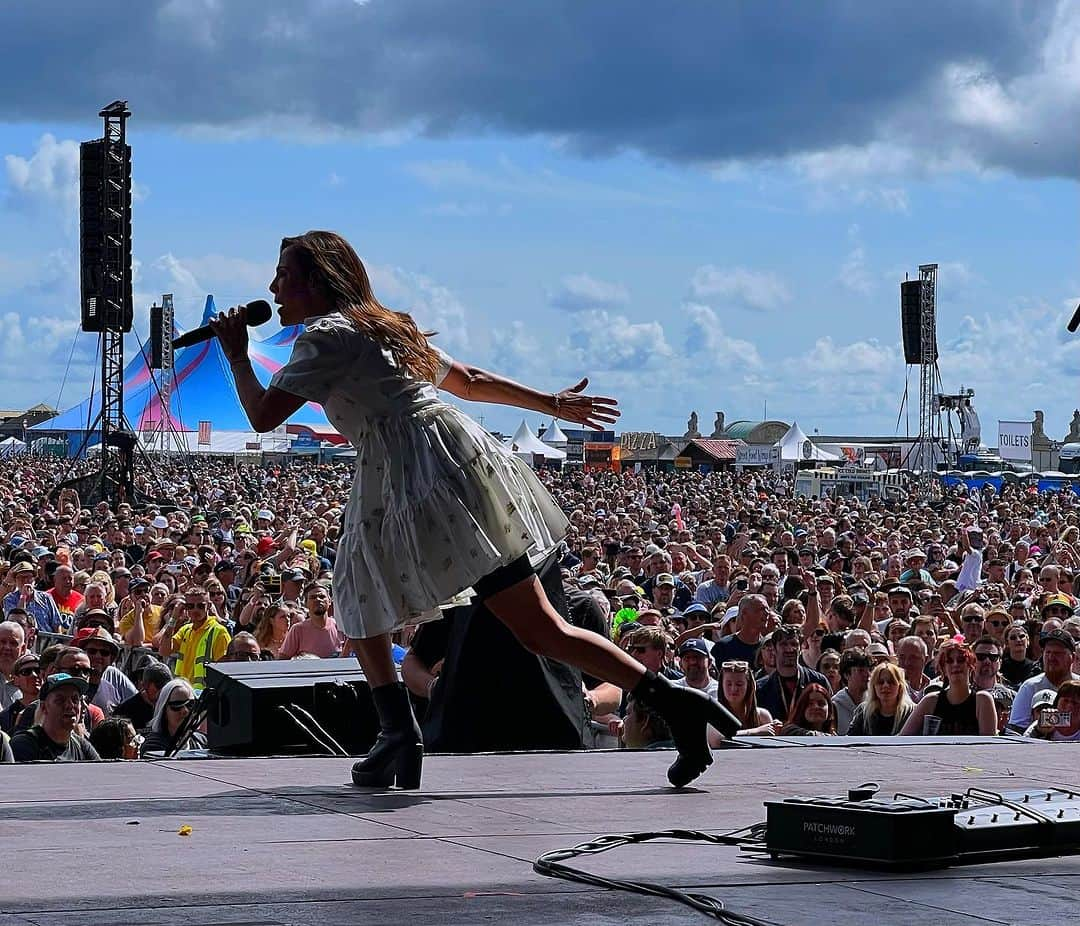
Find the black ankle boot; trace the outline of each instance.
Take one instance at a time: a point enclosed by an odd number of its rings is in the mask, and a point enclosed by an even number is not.
[[[351,774],[354,784],[361,787],[376,787],[387,788],[394,784],[403,789],[416,789],[420,787],[423,753],[422,733],[413,713],[407,689],[401,682],[372,688],[372,696],[380,722],[380,731],[374,744],[365,758],[354,764]]]
[[[704,772],[713,760],[706,736],[707,725],[711,725],[727,738],[733,736],[742,727],[738,719],[714,699],[702,691],[672,684],[667,678],[647,670],[632,692],[635,698],[658,713],[666,723],[678,751],[678,757],[668,770],[668,779],[674,787],[684,787]]]

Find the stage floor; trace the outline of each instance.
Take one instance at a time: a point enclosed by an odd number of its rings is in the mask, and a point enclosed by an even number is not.
[[[97,765],[0,766],[0,833],[3,843],[3,890],[0,894],[0,926],[147,924],[266,926],[273,924],[514,924],[583,923],[592,926],[708,922],[708,918],[676,903],[538,877],[530,865],[539,854],[608,833],[677,828],[722,832],[764,820],[763,800],[803,794],[835,794],[872,779],[883,789],[935,796],[978,785],[994,789],[1080,785],[1080,752],[1068,744],[992,743],[929,746],[726,749],[696,787],[677,793],[663,785],[672,753],[557,753],[429,757],[422,792],[361,792],[348,784],[350,761],[337,759],[228,759]],[[658,881],[719,896],[733,909],[779,924],[913,923],[928,926],[986,923],[1044,924],[1073,921],[1080,906],[1080,857],[1014,861],[910,875],[768,862],[727,847],[666,843],[623,848],[572,864],[603,874]]]

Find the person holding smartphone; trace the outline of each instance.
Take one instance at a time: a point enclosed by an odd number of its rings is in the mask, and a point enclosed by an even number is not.
[[[1043,696],[1052,696],[1051,707],[1044,705],[1035,709],[1035,721],[1025,730],[1024,736],[1054,741],[1080,741],[1080,680],[1069,680],[1062,683],[1055,694],[1047,690],[1038,693]]]

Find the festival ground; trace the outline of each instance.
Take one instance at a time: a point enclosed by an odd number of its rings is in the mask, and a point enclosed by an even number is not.
[[[788,748],[726,749],[698,786],[678,793],[662,786],[669,752],[599,752],[429,757],[422,792],[360,792],[347,783],[350,762],[338,759],[244,759],[6,767],[1,774],[0,829],[5,847],[5,886],[0,905],[0,926],[74,926],[78,924],[245,924],[402,924],[553,923],[626,924],[708,922],[704,916],[676,903],[547,879],[534,873],[530,864],[540,853],[608,833],[677,828],[723,832],[764,819],[762,800],[801,794],[834,794],[867,780],[878,781],[884,793],[946,794],[976,785],[992,788],[1080,785],[1076,750],[1066,745],[1001,740],[962,744],[805,747],[806,741]],[[771,862],[727,847],[664,843],[623,848],[573,864],[616,877],[648,879],[714,894],[734,909],[777,924],[914,923],[925,926],[995,923],[1039,924],[1071,921],[1080,902],[1080,857],[1000,862],[913,874],[892,874]]]

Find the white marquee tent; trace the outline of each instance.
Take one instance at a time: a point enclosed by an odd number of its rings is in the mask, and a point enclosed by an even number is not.
[[[831,453],[814,444],[799,427],[798,423],[794,422],[788,431],[777,445],[780,449],[781,461],[785,463],[838,461],[842,459],[839,455]]]
[[[544,430],[542,440],[545,444],[565,448],[568,442],[568,438],[564,432],[560,428],[557,420],[553,420],[551,426]]]
[[[531,458],[534,455],[541,455],[548,459],[559,460],[565,459],[567,455],[565,451],[548,445],[537,437],[528,426],[524,418],[512,438],[506,442],[515,454]]]

